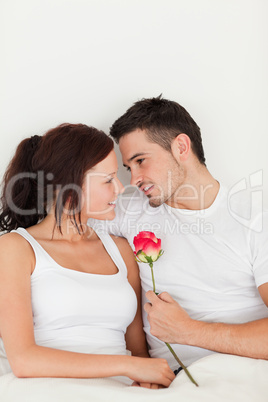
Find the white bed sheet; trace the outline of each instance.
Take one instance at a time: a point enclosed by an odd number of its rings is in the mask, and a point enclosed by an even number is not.
[[[130,387],[111,378],[87,379],[41,378],[18,379],[11,373],[0,376],[0,402],[114,402],[181,402],[225,402],[229,401],[240,402],[268,402],[268,361],[221,354],[212,354],[192,364],[189,368],[193,376],[199,384],[198,388],[193,385],[182,370],[168,389],[152,390],[142,388]]]

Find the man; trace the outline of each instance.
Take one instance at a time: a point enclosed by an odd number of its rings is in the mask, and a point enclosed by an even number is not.
[[[148,264],[139,263],[144,303],[144,325],[151,356],[166,358],[174,370],[178,366],[163,341],[171,343],[175,351],[186,366],[198,359],[214,352],[218,352],[264,359],[268,359],[268,246],[267,215],[262,213],[248,225],[240,217],[247,216],[249,205],[237,194],[230,199],[228,192],[210,173],[206,167],[200,129],[186,110],[175,102],[160,98],[142,99],[136,103],[111,126],[111,135],[119,145],[124,165],[131,173],[131,184],[139,188],[131,197],[124,197],[116,209],[116,218],[109,228],[112,233],[126,238],[133,246],[133,238],[141,231],[151,231],[162,240],[163,255],[154,265],[157,296],[152,292],[151,272]],[[262,230],[254,230],[262,225]]]

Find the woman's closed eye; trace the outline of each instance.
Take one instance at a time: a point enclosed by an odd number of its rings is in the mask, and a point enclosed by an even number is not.
[[[106,183],[110,183],[115,179],[112,177],[110,178],[106,181]]]

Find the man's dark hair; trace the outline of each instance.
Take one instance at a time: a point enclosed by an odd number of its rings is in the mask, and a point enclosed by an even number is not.
[[[200,162],[205,165],[205,159],[200,129],[188,112],[182,106],[175,102],[165,99],[161,95],[155,98],[145,98],[135,103],[121,117],[116,120],[110,129],[110,134],[118,144],[123,136],[137,129],[140,129],[145,131],[149,140],[160,145],[166,150],[170,152],[172,140],[180,134],[184,133],[188,135],[191,141],[192,150]]]

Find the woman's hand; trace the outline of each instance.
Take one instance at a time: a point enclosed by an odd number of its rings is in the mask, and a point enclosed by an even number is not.
[[[164,388],[164,386],[159,384],[147,383],[141,382],[139,383],[135,381],[136,382],[133,382],[131,386],[140,387],[142,387],[150,389],[157,389]]]
[[[169,366],[165,359],[153,358],[145,358],[130,356],[128,361],[129,363],[126,370],[126,375],[130,378],[134,380],[137,385],[149,388],[156,388],[156,384],[157,385],[168,387],[174,379],[175,375]]]

